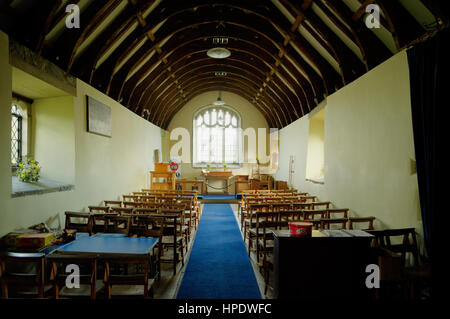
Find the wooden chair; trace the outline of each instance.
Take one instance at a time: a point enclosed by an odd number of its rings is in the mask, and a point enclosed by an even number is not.
[[[55,298],[58,299],[61,297],[66,298],[85,298],[96,299],[97,295],[104,287],[102,280],[97,280],[97,255],[70,255],[53,253],[45,257],[50,267],[50,282],[54,289]],[[75,265],[79,267],[80,273],[79,279],[81,283],[79,287],[68,288],[66,285],[66,281],[71,272],[66,274],[66,267],[69,265]]]
[[[139,201],[139,196],[133,195],[122,195],[123,203],[128,202],[135,202]]]
[[[158,238],[158,244],[154,247],[152,256],[156,257],[154,261],[155,261],[158,282],[161,277],[161,267],[160,267],[163,248],[163,238],[166,222],[165,218],[163,217],[148,215],[142,215],[138,217],[139,236],[155,238]],[[159,251],[155,254],[155,248]]]
[[[162,216],[169,215],[173,215],[178,216],[176,225],[171,223],[167,217],[166,220],[164,232],[162,239],[162,248],[177,247],[177,259],[178,257],[178,251],[179,251],[181,258],[182,265],[184,266],[184,251],[187,250],[186,234],[183,228],[184,222],[184,209],[171,209],[165,208],[159,210],[158,215]],[[161,255],[161,262],[169,263],[173,261],[172,257]],[[176,261],[178,262],[178,258]]]
[[[248,242],[248,254],[250,257],[250,251],[253,243],[253,239],[255,241],[256,251],[257,262],[259,263],[259,248],[258,243],[259,239],[262,235],[263,229],[259,226],[260,222],[265,221],[270,221],[274,222],[278,221],[279,216],[278,212],[268,211],[270,212],[257,212],[254,214],[255,222],[255,228],[249,228],[247,232]],[[267,231],[271,231],[269,230],[267,229]]]
[[[327,210],[304,210],[304,220],[306,220],[309,222],[313,223],[313,229],[319,229],[321,226],[321,220],[327,216]]]
[[[98,213],[102,214],[106,214],[110,212],[111,207],[107,206],[88,206],[90,212],[94,214],[98,214]]]
[[[256,222],[254,218],[256,213],[258,212],[262,212],[266,211],[267,212],[272,210],[271,205],[272,204],[266,203],[249,203],[242,220],[243,226],[240,227],[242,228],[243,227],[244,235],[244,243],[246,239],[248,234],[248,230],[249,228],[253,228],[256,224]]]
[[[66,211],[65,214],[65,229],[74,229],[78,232],[89,233],[87,234],[91,235],[93,231],[93,221],[91,213],[75,212]]]
[[[105,294],[107,299],[118,298],[122,297],[123,298],[141,296],[146,299],[153,297],[153,289],[154,279],[150,278],[150,255],[144,256],[136,256],[132,257],[116,256],[100,257],[100,261],[105,265],[104,279],[105,289]],[[137,272],[135,273],[126,275],[121,272],[115,272],[114,269],[118,269],[118,265],[135,265],[138,264],[143,264],[143,273],[141,274]]]
[[[0,257],[0,281],[2,289],[2,294],[3,298],[19,297],[24,298],[31,297],[44,298],[51,288],[50,286],[46,286],[45,279],[46,270],[45,265],[45,255],[42,253],[23,253],[5,252]]]
[[[273,269],[274,261],[273,253],[274,243],[273,234],[270,230],[276,230],[286,228],[288,227],[288,222],[279,220],[280,221],[263,221],[259,224],[262,229],[262,235],[259,240],[258,244],[261,248],[262,255],[262,262],[263,274],[265,285],[264,294],[267,294],[267,291],[269,283],[269,279],[270,269]]]
[[[133,213],[133,208],[127,207],[111,207],[110,213],[114,213],[120,216],[123,215],[128,215]]]
[[[310,209],[315,210],[317,209],[322,210],[328,210],[330,208],[331,202],[313,202],[311,203],[310,204]]]
[[[430,270],[428,264],[422,264],[419,255],[416,236],[414,228],[405,228],[403,229],[388,229],[380,231],[368,231],[376,236],[379,247],[378,263],[379,262],[381,280],[385,283],[387,287],[397,284],[402,287],[404,298],[415,299],[416,287],[430,278]],[[412,262],[406,263],[408,255],[412,257]],[[378,291],[378,296],[381,294]]]
[[[325,218],[348,218],[348,215],[349,209],[345,208],[346,209],[327,209],[327,212]],[[335,216],[337,215],[341,215],[342,213],[342,216]]]
[[[114,216],[106,215],[102,217],[105,219],[104,228],[104,233],[114,233],[123,234],[127,236],[129,236],[130,230],[130,224],[131,220],[129,216]]]
[[[323,218],[321,219],[320,220],[320,228],[323,229],[346,229],[348,220],[347,218]],[[332,226],[333,225],[338,225],[338,228],[335,227],[331,228]]]
[[[288,222],[289,221],[295,221],[304,220],[304,214],[303,210],[289,210],[287,211],[282,211],[278,212],[280,222],[284,221]]]
[[[122,207],[122,201],[112,200],[105,200],[104,203],[105,206],[108,206],[112,208],[113,207]]]
[[[368,223],[367,227],[361,229],[366,230],[374,230],[374,222],[376,218],[371,216],[372,217],[350,217],[349,220],[349,229],[354,229],[354,224],[364,223]]]

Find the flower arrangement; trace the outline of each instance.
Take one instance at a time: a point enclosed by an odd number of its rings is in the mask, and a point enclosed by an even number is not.
[[[41,167],[39,166],[39,162],[28,156],[25,156],[25,160],[21,160],[18,165],[18,168],[16,174],[19,180],[23,182],[36,182],[39,180]]]

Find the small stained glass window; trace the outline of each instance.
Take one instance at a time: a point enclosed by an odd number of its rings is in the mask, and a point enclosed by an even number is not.
[[[22,121],[23,117],[18,106],[13,104],[11,108],[11,165],[17,165],[21,161],[22,157]]]

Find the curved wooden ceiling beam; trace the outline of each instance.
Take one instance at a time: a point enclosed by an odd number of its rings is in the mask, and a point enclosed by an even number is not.
[[[238,91],[240,96],[241,96],[257,107],[257,109],[261,112],[268,122],[272,123],[277,127],[281,127],[282,124],[281,119],[277,114],[274,119],[274,117],[269,115],[266,111],[271,109],[264,100],[257,103],[251,101],[252,98],[246,87],[232,82],[222,83],[220,85],[216,83],[207,83],[192,85],[189,88],[190,91],[189,96],[187,99],[188,101],[192,98],[192,94],[199,90],[204,90],[205,88],[209,88],[208,91],[213,91],[213,87],[217,90],[227,91],[230,87]],[[184,106],[184,103],[179,101],[179,98],[175,97],[167,102],[167,108],[164,114],[164,118],[171,117],[173,116],[173,110]],[[164,125],[160,122],[153,120],[151,121],[157,125]],[[150,121],[150,117],[147,119]]]
[[[274,100],[278,101],[280,107],[282,107],[284,113],[288,114],[289,120],[291,120],[291,113],[287,107],[290,105],[294,112],[297,113],[295,105],[290,101],[289,97],[283,97],[283,95],[286,95],[286,92],[282,92],[283,90],[278,88],[273,84],[270,88],[279,98]],[[206,66],[200,62],[195,62],[198,64],[192,64],[188,65],[184,68],[179,69],[175,74],[179,80],[184,77],[188,74],[194,72],[198,69],[202,69]],[[142,105],[148,105],[152,99],[152,91],[148,96],[146,100],[142,102]],[[224,64],[219,64],[216,70],[220,70],[225,68],[227,66]],[[214,66],[214,62],[212,60],[208,66]],[[284,90],[284,91],[289,90],[287,87],[283,87]],[[213,73],[214,68],[210,69],[211,73]],[[149,109],[153,112],[152,108]],[[167,86],[162,86],[165,88]],[[259,89],[257,87],[256,91]]]
[[[179,40],[173,37],[165,46],[165,48],[170,47],[171,50],[167,53],[169,62],[165,65],[160,64],[153,72],[149,73],[149,70],[153,70],[156,65],[160,62],[160,58],[154,56],[145,64],[129,79],[125,85],[125,95],[132,96],[135,90],[142,93],[143,87],[141,86],[150,87],[156,76],[160,76],[165,70],[165,66],[176,69],[177,68],[176,63],[181,60],[186,59],[186,55],[190,56],[193,54],[200,52],[205,52],[211,47],[207,46],[205,49],[205,44],[202,37],[183,43],[182,39]],[[292,74],[293,80],[300,83],[298,84],[304,87],[305,94],[313,89],[312,96],[308,96],[309,105],[314,105],[314,99],[319,100],[318,96],[322,96],[323,88],[319,86],[324,82],[318,76],[307,79],[298,71],[297,67],[292,64],[289,60],[284,59],[282,65]],[[260,39],[257,44],[264,43],[264,38],[263,38],[253,33],[249,38],[256,37]],[[248,40],[241,39],[241,34],[246,30],[240,29],[239,36],[239,40],[244,41]],[[141,88],[135,88],[138,83]],[[228,34],[223,35],[232,38]],[[203,42],[203,46],[198,44]],[[285,55],[289,57],[289,52]],[[127,103],[131,102],[128,98]],[[252,56],[249,60],[253,60]],[[172,44],[172,39],[174,40]]]
[[[229,77],[226,81],[223,79],[220,80],[213,76],[206,77],[200,74],[201,75],[195,74],[197,75],[193,77],[189,80],[189,83],[186,87],[187,93],[190,93],[191,87],[195,85],[204,85],[208,83],[216,82],[219,86],[221,82],[222,83],[227,83],[228,81],[239,82],[241,86],[247,87],[248,83],[248,79],[239,76],[233,77]],[[274,94],[271,94],[266,97],[267,102],[273,105],[276,103],[280,103],[280,98]],[[168,103],[167,100],[169,101],[173,99],[173,91],[171,95],[170,91],[165,97],[166,98],[161,100],[160,105],[165,105]],[[246,91],[254,95],[254,93],[259,87],[259,83],[253,83],[253,86]],[[267,110],[270,114],[271,117],[274,117],[276,113],[272,107]],[[158,114],[162,111],[154,111],[153,113]],[[282,114],[286,121],[287,120],[283,112]],[[156,103],[151,106],[152,109]],[[251,90],[253,87],[253,91]]]
[[[212,68],[210,70],[212,74],[215,71],[219,71],[224,70],[227,66],[226,62],[218,64],[213,62],[211,58],[208,62],[197,61],[186,65],[186,66],[177,70],[174,74],[180,82],[182,78],[184,80],[185,75],[197,70],[199,68],[203,68],[206,66],[211,66]],[[157,89],[150,93],[144,101],[139,104],[145,105],[149,104],[153,96],[158,93]],[[172,84],[166,84],[165,80],[159,83],[159,87],[165,87],[168,85],[174,85]],[[278,90],[289,90],[284,84],[280,84],[283,86]],[[276,90],[278,84],[274,83],[275,84],[270,86]],[[267,75],[262,73],[263,81]],[[246,70],[243,67],[242,70]],[[262,82],[259,84],[262,85]]]
[[[291,64],[289,60],[285,60],[285,66],[288,71],[292,74],[288,77],[294,77],[287,81],[292,85],[304,86],[304,94],[308,94],[308,101],[310,105],[314,104],[314,92],[309,91],[312,89],[311,84],[308,80],[304,78],[298,70]],[[153,91],[152,84],[153,82],[158,81],[158,77],[163,77],[164,70],[162,66],[159,70],[157,68],[153,73],[154,77],[150,74],[146,80],[141,82],[139,85],[142,88],[136,90],[133,86],[131,95],[136,94],[142,94],[143,90],[148,90]],[[170,63],[167,65],[174,69],[178,69],[177,63],[184,65],[188,64],[182,60],[185,59],[184,54],[180,54],[177,56],[182,56],[175,64]],[[261,58],[254,52],[249,49],[250,50],[244,52],[249,54],[253,64],[255,64],[256,59]],[[129,101],[133,97],[131,96],[126,100],[132,104],[139,103],[136,101]],[[258,65],[259,69],[262,66],[267,67],[267,65],[263,63]],[[232,57],[239,56],[239,54],[233,53]],[[143,68],[152,67],[149,65]],[[265,62],[270,63],[274,60]],[[244,60],[248,60],[247,56]],[[204,52],[208,49],[204,49],[203,52]],[[283,76],[288,76],[286,74]],[[299,92],[299,89],[296,90]]]
[[[120,76],[119,78],[117,74],[113,76],[112,81],[115,85],[113,84],[112,90],[115,91],[122,90],[117,87],[119,86],[123,87],[124,82],[131,70],[126,66],[124,66],[121,71],[119,71]],[[261,56],[263,56],[267,53],[266,57],[268,57],[263,59],[266,61],[270,61],[267,63],[274,63],[272,62],[277,60],[276,56],[277,52],[265,52],[265,50],[261,50],[263,51],[259,51]],[[255,46],[255,45],[248,41],[245,43],[243,43],[247,41],[241,40],[239,40],[239,45],[242,49],[243,48],[247,47],[249,49],[246,51],[251,51],[251,49],[253,49],[252,45]],[[324,80],[322,79],[318,80],[314,77],[309,79],[312,81],[316,80],[316,89],[317,87],[317,83],[319,83]],[[292,69],[293,68],[289,65],[291,64],[289,61],[285,62],[283,62],[287,60],[283,60],[281,64],[285,63],[286,64],[288,68]],[[150,67],[146,65],[141,67],[143,69],[147,69],[145,68]],[[260,37],[264,37],[265,35],[260,33]],[[153,59],[151,63],[155,63],[154,62],[156,58],[154,55],[155,59]],[[241,25],[240,28],[245,28],[246,26]],[[299,68],[303,68],[300,64]],[[138,64],[136,61],[134,65]],[[161,65],[161,68],[165,67]],[[131,63],[133,62],[129,61],[131,65]],[[228,47],[231,45],[227,46]],[[305,65],[304,63],[303,66]]]
[[[205,79],[209,73],[209,76],[214,76],[214,71],[218,69],[228,72],[231,77],[233,74],[240,75],[244,80],[246,79],[251,82],[256,86],[255,94],[261,86],[265,79],[265,77],[258,79],[251,80],[251,75],[238,69],[233,72],[232,68],[227,67],[227,65],[217,65],[211,62],[208,64],[203,64],[200,62],[196,65],[192,65],[188,70],[178,77],[181,84],[186,83],[191,83],[193,76],[197,77],[199,73],[204,74]],[[293,120],[291,114],[289,107],[290,106],[295,114],[297,114],[297,109],[302,108],[297,105],[302,103],[292,92],[285,84],[280,81],[273,81],[269,87],[269,93],[273,100],[277,102],[278,106],[282,106],[288,116],[289,120]],[[223,77],[215,77],[220,82]]]
[[[162,106],[170,105],[176,96],[173,94],[174,90],[172,88],[172,92],[168,92],[169,99],[164,101],[164,103],[160,104],[161,99],[155,99],[155,102],[149,108],[151,114],[153,114],[152,118],[152,122],[159,122],[156,120],[163,110]],[[229,78],[227,79],[222,79],[222,81],[219,81],[215,78],[207,82],[199,83],[200,87],[209,83],[218,83],[219,87],[222,83],[223,85],[232,83],[234,84],[237,82],[239,87],[245,88],[248,94],[255,94],[250,92],[255,91],[255,87],[250,87],[247,82],[242,81],[238,81]],[[284,112],[280,113],[283,115],[283,121],[275,110],[274,105],[276,105],[277,101],[272,99],[272,97],[267,97],[265,105],[269,105],[265,111],[269,113],[271,117],[276,118],[278,117],[282,124],[288,122]],[[190,92],[193,86],[192,83],[185,87],[187,92]],[[154,109],[154,105],[158,106]]]
[[[147,90],[147,96],[140,99],[144,101],[142,103],[140,100],[135,104],[142,105],[146,105],[151,98],[150,96],[153,92],[153,90]],[[298,106],[300,107],[294,107],[294,110],[299,110],[297,111],[293,111],[298,115],[296,115],[298,119],[299,114],[297,113],[301,112],[303,116],[302,106]],[[260,59],[260,55],[263,55],[261,54],[256,54],[256,56],[254,52],[247,51],[246,53],[247,53],[254,56],[256,59]],[[289,89],[286,88],[284,83],[280,84],[276,84],[284,86],[284,90],[285,90],[289,91],[285,94],[291,95],[291,99],[292,98],[292,94]],[[162,73],[158,73],[158,74],[162,76]],[[306,109],[310,108],[306,106]],[[306,102],[303,103],[306,105]],[[302,101],[305,99],[301,99]]]
[[[259,103],[251,102],[252,97],[240,87],[233,86],[228,84],[219,86],[214,84],[207,84],[209,85],[204,85],[194,88],[192,92],[189,96],[188,101],[199,95],[206,92],[217,91],[220,89],[224,92],[228,91],[239,95],[248,101],[256,107],[263,115],[270,126],[271,127],[281,128],[282,126],[279,116],[274,119],[272,117],[268,117],[261,107],[261,103],[262,104],[266,103],[263,101],[259,101]],[[173,117],[185,104],[183,103],[174,104],[173,108],[165,119],[163,123],[161,123],[162,127],[167,127]],[[265,109],[269,106],[265,105]]]
[[[54,57],[57,61],[57,65],[59,66],[67,72],[69,72],[74,62],[75,53],[82,43],[86,40],[90,33],[94,31],[121,2],[121,0],[100,0],[96,1],[92,1],[88,6],[80,15],[82,18],[82,22],[80,22],[80,28],[65,29],[52,46],[44,48],[45,54]]]
[[[355,22],[352,18],[352,12],[343,2],[328,0],[324,0],[325,4],[320,1],[314,3],[342,30],[345,28],[340,21],[334,18],[333,13],[339,17],[349,26],[354,38],[360,49],[362,55],[367,67],[369,70],[373,68],[389,58],[393,55],[382,41],[370,31],[362,20]]]
[[[139,24],[137,22],[137,14],[148,9],[155,1],[139,0],[134,6],[129,3],[119,15],[113,20],[111,24],[104,28],[96,38],[76,60],[72,68],[74,75],[88,83],[92,83],[92,78],[98,62],[103,56],[107,52],[131,29],[134,25],[138,24],[137,29],[140,29]]]
[[[280,0],[280,3],[294,16],[303,16],[305,20],[311,24],[311,29],[306,23],[304,26],[320,43],[320,39],[324,39],[325,43],[321,45],[325,48],[328,46],[331,50],[333,54],[332,55],[339,64],[344,84],[349,83],[367,71],[363,63],[352,50],[350,50],[344,42],[322,21],[310,7],[304,11],[297,3],[295,5],[292,1],[286,0]],[[317,36],[313,34],[317,32]]]
[[[95,86],[103,87],[111,76],[115,67],[122,60],[126,53],[131,51],[133,47],[127,47],[119,50],[120,46],[108,59],[111,61],[103,63],[97,71],[100,76],[96,84],[94,75],[94,82]],[[252,20],[245,25],[247,28],[253,24],[255,30],[262,30],[261,34],[268,35],[270,39],[279,47],[280,40],[283,41],[283,37],[272,24],[270,18],[261,19],[260,16],[254,15]],[[166,22],[160,30],[156,33],[157,39],[154,43],[158,43],[174,33],[178,29],[179,30],[190,24],[194,25],[205,24],[204,18],[201,17],[196,20],[191,17],[182,18],[176,17],[179,22],[178,27],[173,23]],[[324,59],[314,52],[306,52],[305,55],[310,57],[322,72],[327,74],[324,80],[329,83],[335,79],[335,71]],[[129,64],[135,65],[145,56],[145,52],[153,50],[154,45],[148,44],[144,45],[134,55],[129,62]],[[245,18],[249,18],[244,13],[239,14],[237,10],[231,15],[227,16],[226,23],[231,24],[234,20],[237,24]],[[302,50],[309,45],[305,39],[303,42],[297,41],[293,41],[295,46]],[[310,69],[309,72],[315,72]],[[334,88],[328,88],[330,89],[334,91]],[[300,59],[300,55],[296,58]],[[312,47],[309,48],[314,51]]]

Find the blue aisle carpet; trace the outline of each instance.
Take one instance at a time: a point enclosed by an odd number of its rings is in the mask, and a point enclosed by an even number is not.
[[[230,204],[205,204],[197,233],[188,264],[176,299],[262,299],[249,257],[232,210]]]

